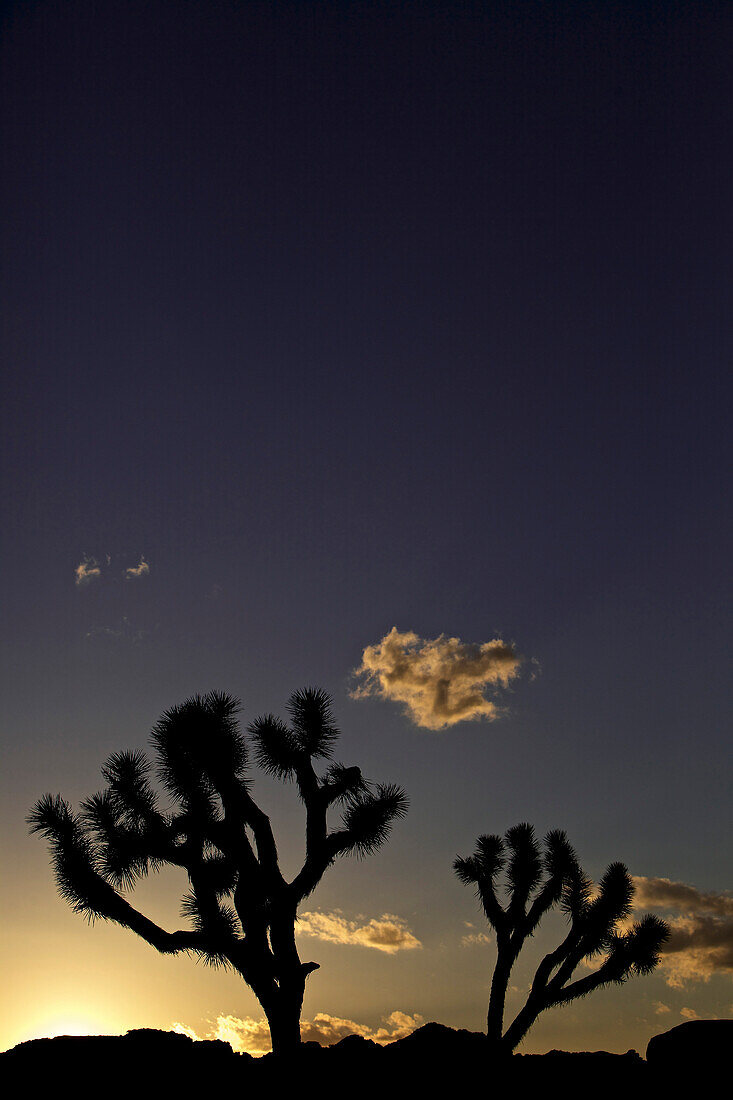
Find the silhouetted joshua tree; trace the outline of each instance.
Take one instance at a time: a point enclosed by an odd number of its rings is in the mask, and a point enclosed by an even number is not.
[[[101,770],[108,788],[83,802],[78,817],[60,795],[42,797],[29,815],[30,830],[43,833],[49,840],[59,891],[77,912],[118,923],[132,930],[162,953],[191,952],[212,964],[233,967],[251,987],[266,1014],[275,1052],[289,1051],[300,1043],[300,1016],[306,980],[319,963],[300,961],[294,935],[298,908],[337,857],[351,852],[363,856],[379,849],[387,838],[393,821],[405,815],[408,803],[403,789],[393,785],[370,786],[357,768],[331,762],[320,777],[312,766],[315,759],[330,760],[337,736],[328,695],[317,688],[294,693],[288,703],[290,726],[271,715],[258,718],[248,728],[257,764],[281,780],[295,780],[307,816],[304,865],[290,882],[282,875],[270,820],[250,796],[248,745],[237,725],[238,700],[221,693],[196,696],[166,712],[151,731],[158,779],[171,798],[173,810],[163,810],[150,779],[152,765],[139,750],[113,754]],[[182,911],[192,927],[169,933],[131,906],[119,891],[132,889],[139,878],[168,864],[185,869],[191,888],[182,900]],[[342,806],[341,827],[329,832],[326,814],[336,803]]]
[[[507,830],[504,840],[496,835],[479,837],[474,855],[454,860],[454,869],[461,882],[474,885],[486,916],[495,931],[497,954],[491,985],[487,1022],[487,1037],[494,1048],[509,1053],[517,1047],[541,1012],[553,1006],[567,1003],[609,983],[621,984],[634,975],[649,974],[658,964],[660,947],[670,934],[667,924],[651,914],[627,927],[619,927],[631,913],[634,887],[626,867],[618,861],[609,865],[596,889],[580,868],[574,851],[562,830],[547,833],[542,854],[531,825],[524,823]],[[543,916],[558,904],[569,920],[569,931],[559,946],[544,957],[538,966],[525,1005],[504,1032],[505,997],[512,968],[527,939],[535,932]],[[598,959],[597,968],[572,981],[573,973],[582,961]],[[501,903],[497,894],[501,872],[505,872],[505,904]]]

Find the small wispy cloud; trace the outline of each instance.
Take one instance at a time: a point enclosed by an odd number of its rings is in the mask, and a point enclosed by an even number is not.
[[[394,628],[378,642],[364,648],[360,665],[353,673],[360,683],[351,694],[354,699],[374,696],[404,704],[405,711],[418,727],[437,730],[470,720],[494,720],[503,712],[490,696],[508,687],[518,675],[522,659],[514,647],[497,638],[484,643],[463,643],[459,638],[442,635],[433,639],[425,639],[411,631],[401,632]]]
[[[670,937],[661,949],[662,965],[668,985],[673,988],[681,988],[691,981],[707,981],[715,974],[733,975],[733,897],[728,893],[703,892],[690,885],[661,878],[634,877],[635,893],[634,904],[636,908],[657,908],[665,911],[671,928]]]
[[[85,555],[74,570],[76,586],[83,586],[102,577],[103,573],[107,574],[107,584],[111,580],[115,583],[120,583],[113,578],[109,576],[112,559],[111,554],[106,554],[103,561],[90,555]],[[123,569],[122,574],[125,580],[134,580],[150,574],[150,566],[144,555],[141,555],[137,564]]]
[[[357,1035],[383,1045],[408,1035],[423,1023],[423,1017],[418,1014],[410,1014],[397,1010],[382,1019],[384,1026],[374,1028],[326,1013],[318,1013],[310,1020],[301,1021],[301,1037],[304,1042],[314,1041],[324,1046],[332,1045],[349,1035]],[[172,1030],[196,1040],[200,1038],[219,1039],[229,1043],[236,1052],[258,1056],[268,1053],[271,1048],[270,1032],[267,1023],[264,1019],[257,1020],[251,1017],[240,1018],[232,1015],[220,1015],[205,1036],[199,1036],[194,1029],[180,1023],[174,1023]]]
[[[111,626],[95,626],[86,632],[86,638],[91,639],[99,638],[113,640],[123,640],[136,644],[149,637],[149,631],[134,627],[125,615],[118,623]]]
[[[463,936],[461,940],[461,946],[466,947],[481,945],[488,945],[492,942],[489,936],[484,933],[470,933]]]
[[[134,579],[142,577],[150,573],[150,566],[142,555],[137,565],[132,567],[127,567],[124,572],[125,579]]]
[[[96,558],[85,556],[74,569],[76,587],[80,587],[88,584],[101,576],[101,567]]]
[[[391,914],[385,914],[361,923],[357,920],[349,920],[337,912],[306,912],[299,915],[296,931],[300,934],[335,943],[373,948],[391,955],[399,951],[419,948],[423,945],[413,934],[404,920]]]

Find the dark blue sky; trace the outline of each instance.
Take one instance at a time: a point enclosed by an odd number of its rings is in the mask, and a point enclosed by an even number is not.
[[[3,360],[2,424],[5,725],[11,778],[7,827],[37,875],[47,874],[39,844],[23,839],[25,809],[45,788],[87,794],[108,751],[142,741],[160,711],[194,692],[219,687],[244,697],[247,715],[280,708],[294,687],[317,682],[334,693],[349,757],[410,789],[414,809],[381,867],[403,883],[414,853],[442,886],[438,904],[412,889],[413,910],[456,903],[449,861],[481,832],[502,830],[521,819],[567,828],[596,871],[617,856],[644,873],[725,889],[728,782],[730,513],[728,500],[731,334],[731,6],[717,3],[80,3],[8,3],[3,23]],[[435,733],[415,729],[391,702],[349,700],[350,676],[364,649],[395,625],[432,639],[443,632],[480,643],[501,634],[543,670],[515,686],[508,717]],[[77,588],[73,570],[85,556],[106,562],[101,578]],[[122,579],[144,554],[150,575]],[[373,889],[357,870],[348,889]]]

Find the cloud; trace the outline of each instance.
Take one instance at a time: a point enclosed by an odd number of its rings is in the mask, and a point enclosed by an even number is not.
[[[698,1013],[692,1008],[684,1006],[680,1010],[680,1015],[684,1017],[689,1020],[696,1020],[700,1019]]]
[[[83,586],[100,577],[101,573],[101,569],[97,560],[91,557],[85,556],[81,562],[74,569],[76,586]]]
[[[423,1017],[418,1014],[411,1015],[398,1010],[383,1018],[385,1026],[374,1029],[356,1022],[322,1013],[317,1013],[311,1023],[306,1021],[302,1029],[302,1033],[304,1041],[313,1040],[325,1045],[331,1045],[348,1035],[355,1034],[381,1044],[389,1043],[410,1034],[423,1023]]]
[[[95,557],[85,555],[81,562],[74,568],[76,586],[82,586],[101,577],[103,569],[107,572],[112,560],[111,555],[107,554],[103,563]],[[136,579],[148,575],[150,571],[150,566],[142,554],[137,565],[124,568],[123,575],[126,580]]]
[[[394,627],[381,641],[364,649],[361,664],[353,673],[362,683],[351,693],[353,698],[363,698],[374,695],[404,704],[406,712],[419,727],[436,730],[451,726],[461,721],[485,719],[492,720],[500,716],[502,710],[486,695],[507,687],[518,675],[522,659],[514,647],[497,638],[485,643],[463,643],[457,638],[441,635],[434,639],[423,639],[413,632],[400,632]]]
[[[675,910],[685,913],[707,912],[720,916],[733,916],[733,896],[724,893],[702,892],[691,886],[664,878],[649,878],[641,876],[632,876],[636,891],[635,900],[636,907],[654,907]]]
[[[124,615],[118,624],[113,626],[96,626],[87,631],[85,636],[89,639],[98,638],[121,640],[137,644],[145,640],[150,635],[148,630],[135,628]]]
[[[492,943],[491,938],[485,933],[479,932],[465,934],[461,940],[461,946],[468,947],[479,945],[487,945]]]
[[[179,1022],[175,1022],[172,1026],[171,1030],[177,1034],[184,1035],[195,1041],[199,1041],[200,1038],[195,1030]]]
[[[383,1018],[385,1026],[374,1028],[325,1013],[317,1013],[311,1021],[301,1021],[301,1035],[304,1042],[314,1041],[326,1046],[332,1045],[348,1035],[354,1034],[381,1044],[392,1042],[409,1034],[422,1024],[424,1018],[418,1014],[409,1014],[398,1010]],[[240,1018],[230,1015],[220,1015],[205,1037],[211,1039],[219,1039],[229,1043],[236,1052],[245,1052],[256,1056],[268,1053],[271,1048],[269,1027],[264,1019],[256,1020],[250,1017]],[[200,1038],[194,1030],[180,1023],[175,1023],[172,1030],[195,1039]]]
[[[671,929],[670,939],[662,946],[662,962],[668,986],[681,989],[688,981],[708,981],[713,974],[733,974],[733,897],[725,893],[702,892],[691,886],[663,878],[649,878],[634,876],[636,891],[634,902],[636,908],[649,907],[662,909],[672,914],[668,919]]]
[[[653,1006],[656,1014],[660,1015],[667,1014],[671,1012],[671,1008],[667,1005],[660,1001],[656,1001],[658,1002],[653,1002]]]
[[[270,1032],[266,1020],[256,1020],[250,1017],[240,1018],[230,1015],[219,1015],[214,1023],[204,1035],[199,1035],[193,1028],[176,1021],[172,1026],[173,1031],[187,1036],[195,1041],[203,1039],[217,1039],[229,1043],[236,1052],[257,1055],[268,1053],[271,1048]]]
[[[357,921],[349,921],[337,912],[328,913],[306,912],[299,915],[297,929],[298,933],[330,942],[374,948],[389,954],[393,954],[399,951],[419,948],[423,945],[408,928],[405,921],[395,915],[385,914],[378,918],[373,918],[362,924]]]
[[[131,567],[127,567],[124,572],[125,579],[132,579],[139,578],[150,573],[150,566],[142,555],[137,566]]]
[[[492,943],[491,937],[483,931],[477,931],[474,924],[468,921],[464,921],[464,926],[471,931],[463,935],[461,942],[461,947],[470,947],[478,945],[487,945]]]

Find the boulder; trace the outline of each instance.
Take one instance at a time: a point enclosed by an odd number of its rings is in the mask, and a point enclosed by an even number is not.
[[[647,1064],[656,1069],[683,1069],[696,1067],[707,1070],[712,1067],[722,1067],[731,1062],[731,1051],[733,1047],[733,1020],[696,1020],[686,1022],[654,1037],[648,1043],[646,1054]]]

